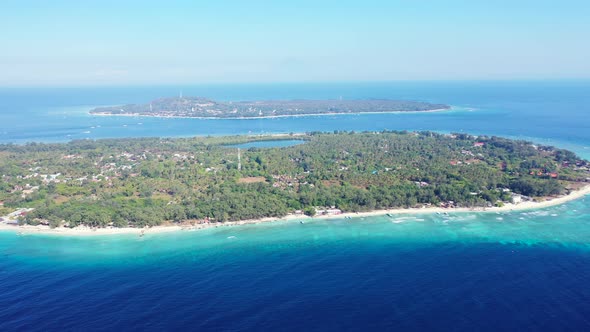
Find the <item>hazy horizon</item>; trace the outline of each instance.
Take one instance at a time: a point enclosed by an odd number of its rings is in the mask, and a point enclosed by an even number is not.
[[[556,78],[520,79],[516,78],[512,79],[460,79],[452,80],[448,79],[432,80],[413,79],[401,80],[388,80],[356,81],[352,80],[342,81],[279,81],[259,82],[255,81],[233,82],[193,82],[177,83],[173,82],[165,83],[156,82],[136,83],[121,82],[97,83],[50,84],[4,85],[0,84],[0,89],[10,90],[15,89],[94,89],[125,88],[144,88],[148,89],[153,88],[175,89],[175,93],[186,91],[182,89],[213,87],[223,88],[232,86],[239,87],[257,87],[286,86],[304,86],[313,87],[314,85],[321,86],[363,86],[397,84],[419,85],[428,84],[440,84],[444,83],[453,84],[463,84],[467,83],[480,84],[517,84],[521,83],[532,84],[590,84],[590,77],[588,78]]]
[[[586,41],[590,30],[590,4],[582,1],[564,1],[557,3],[546,1],[499,1],[492,4],[481,1],[466,2],[455,0],[427,3],[404,1],[366,1],[361,4],[350,1],[325,1],[320,4],[307,0],[292,4],[269,4],[262,1],[211,3],[200,1],[173,1],[162,4],[155,1],[105,1],[91,5],[63,0],[48,2],[26,0],[6,2],[0,15],[0,29],[7,32],[0,37],[3,51],[0,55],[0,86],[67,86],[172,85],[418,81],[590,80],[590,47]]]

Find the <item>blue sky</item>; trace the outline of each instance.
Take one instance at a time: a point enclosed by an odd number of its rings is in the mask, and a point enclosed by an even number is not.
[[[0,86],[43,85],[80,85],[175,84],[241,82],[292,82],[491,79],[590,79],[590,1],[530,1],[526,0],[466,1],[449,0],[415,1],[330,1],[197,1],[74,1],[56,0],[50,1],[2,0],[0,18]]]

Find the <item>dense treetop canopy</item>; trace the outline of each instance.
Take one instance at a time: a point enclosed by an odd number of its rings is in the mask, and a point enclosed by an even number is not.
[[[465,134],[441,134],[429,132],[336,132],[332,133],[308,133],[297,137],[307,143],[289,147],[237,149],[229,144],[259,140],[294,139],[288,135],[280,137],[220,137],[83,140],[62,144],[0,145],[0,198],[5,212],[21,207],[36,208],[22,220],[30,224],[47,223],[52,225],[131,226],[157,225],[165,222],[218,222],[266,217],[280,217],[298,210],[309,212],[316,208],[334,207],[346,211],[362,211],[378,209],[432,205],[471,207],[486,207],[510,202],[516,194],[534,197],[560,194],[590,177],[587,163],[570,151],[495,137],[476,137]]]

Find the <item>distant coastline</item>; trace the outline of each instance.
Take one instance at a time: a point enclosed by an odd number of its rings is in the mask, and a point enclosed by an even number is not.
[[[451,106],[445,109],[445,108],[420,111],[388,111],[370,112],[348,113],[327,113],[305,114],[259,116],[251,117],[210,117],[188,116],[178,116],[156,115],[138,114],[140,113],[133,114],[129,113],[121,114],[97,113],[88,112],[89,115],[96,116],[106,116],[129,117],[159,118],[172,119],[190,119],[213,120],[251,120],[262,119],[285,118],[307,117],[328,116],[354,115],[373,114],[405,114],[430,113],[452,111],[457,109]]]
[[[278,218],[271,217],[258,219],[200,224],[183,223],[141,228],[126,227],[122,228],[109,227],[105,228],[92,228],[85,226],[79,226],[75,228],[59,227],[54,229],[44,225],[31,226],[33,225],[16,226],[0,224],[0,231],[6,231],[15,232],[21,235],[39,234],[44,235],[77,236],[98,236],[124,234],[142,236],[150,234],[184,231],[193,231],[214,228],[238,226],[252,224],[279,222],[306,222],[315,220],[346,219],[353,221],[358,218],[383,216],[391,214],[392,219],[398,215],[417,214],[475,213],[497,213],[541,209],[559,205],[582,198],[590,194],[590,184],[577,190],[573,190],[568,194],[550,198],[540,202],[529,201],[516,204],[509,204],[499,207],[491,207],[487,208],[477,207],[444,208],[438,207],[410,208],[400,208],[359,212],[350,212],[334,215],[320,215],[312,217],[292,214]]]
[[[176,97],[172,98],[160,98],[146,104],[132,104],[116,106],[97,107],[89,111],[90,115],[109,116],[118,116],[174,118],[223,119],[257,119],[287,117],[333,115],[346,114],[404,113],[431,112],[452,109],[449,105],[415,101],[407,101],[383,99],[349,100],[287,100],[253,101],[221,102],[199,97]]]

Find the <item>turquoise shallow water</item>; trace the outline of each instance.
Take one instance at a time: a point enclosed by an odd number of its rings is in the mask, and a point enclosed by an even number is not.
[[[430,244],[447,242],[505,244],[515,244],[527,246],[543,245],[590,250],[590,196],[551,208],[506,212],[471,212],[451,213],[447,216],[430,213],[423,214],[368,217],[345,219],[314,220],[301,224],[297,221],[283,221],[237,226],[222,226],[211,229],[148,234],[143,237],[128,234],[78,237],[59,235],[26,234],[20,235],[10,231],[0,232],[0,254],[7,260],[43,262],[66,264],[103,264],[120,263],[140,265],[153,263],[171,257],[190,259],[211,255],[216,251],[228,252],[233,251],[242,255],[257,251],[270,252],[278,248],[289,248],[294,249],[336,242],[349,242],[422,243]]]
[[[533,139],[549,144],[556,144],[590,154],[590,81],[560,81],[464,82],[394,82],[372,83],[243,85],[219,85],[147,87],[31,89],[0,88],[0,142],[63,141],[74,139],[118,137],[219,135],[346,130],[418,130],[457,131]],[[186,95],[203,96],[221,100],[292,99],[333,99],[342,97],[346,99],[379,98],[418,100],[454,105],[459,111],[422,114],[373,114],[241,120],[166,119],[151,118],[90,116],[86,113],[96,105],[113,105],[129,103],[141,103],[164,96],[176,96],[181,88]]]
[[[13,232],[0,232],[0,330],[67,330],[240,330],[321,331],[333,330],[472,331],[590,331],[590,196],[582,199],[547,209],[505,213],[460,213],[447,217],[434,214],[316,221],[303,224],[282,222],[160,234],[81,237],[38,235],[20,236]],[[472,132],[524,138],[569,148],[589,159],[590,155],[590,82],[425,82],[301,85],[213,86],[182,87],[186,93],[226,100],[314,98],[402,98],[447,103],[460,107],[458,111],[423,114],[378,114],[248,120],[216,120],[88,117],[89,106],[137,102],[178,93],[178,87],[77,89],[0,89],[0,141],[22,143],[28,141],[52,142],[80,138],[212,135],[307,131],[407,129]]]
[[[541,210],[505,213],[456,213],[447,217],[434,214],[315,221],[303,224],[284,222],[148,235],[142,238],[129,235],[87,237],[0,234],[0,327],[4,330],[117,330],[121,329],[166,330],[186,329],[197,330],[381,330],[386,329],[446,331],[450,329],[463,331],[534,330],[584,330],[588,327],[590,266],[590,196],[577,201]]]

